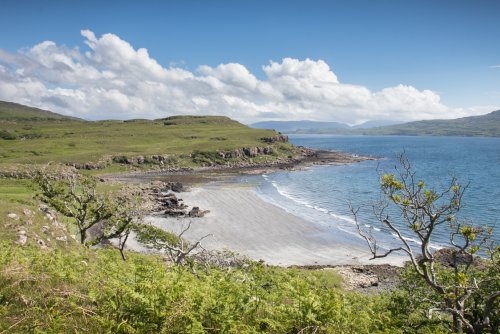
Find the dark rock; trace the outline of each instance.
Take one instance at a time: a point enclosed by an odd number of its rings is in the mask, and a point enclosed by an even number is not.
[[[288,142],[288,136],[280,134],[270,137],[267,137],[261,138],[261,140],[267,143],[272,143],[281,142],[285,143]]]
[[[256,147],[252,147],[254,148],[243,148],[243,151],[246,156],[253,157],[257,156],[258,152],[258,148]]]
[[[186,215],[186,212],[187,211],[175,208],[173,209],[168,209],[164,211],[164,214],[168,216],[175,217],[182,217]]]
[[[244,154],[243,149],[240,148],[230,152],[229,151],[226,155],[225,153],[226,158],[233,158],[231,159],[241,158]]]
[[[94,170],[103,169],[104,167],[103,165],[95,163],[82,163],[84,164],[73,163],[68,165],[71,166],[79,170]]]
[[[193,209],[189,211],[188,216],[191,217],[202,217],[207,213],[209,213],[209,210],[200,210],[200,208],[198,207],[193,207]]]
[[[460,252],[458,249],[444,248],[437,251],[433,254],[436,261],[444,266],[454,268],[455,264],[460,265],[465,265],[474,262],[475,259],[472,255]]]
[[[178,209],[183,209],[187,207],[182,203],[179,203],[183,200],[182,199],[178,199],[175,194],[171,193],[167,194],[162,197],[158,197],[158,201],[161,205],[163,208]]]
[[[168,185],[170,189],[174,192],[178,192],[176,193],[183,192],[185,190],[183,184],[179,182],[169,182]]]

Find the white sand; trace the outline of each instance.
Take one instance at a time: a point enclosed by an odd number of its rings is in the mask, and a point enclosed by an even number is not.
[[[374,261],[369,259],[371,255],[361,240],[359,245],[342,242],[341,238],[334,235],[334,229],[318,225],[295,216],[276,206],[262,200],[249,188],[213,184],[202,187],[195,188],[190,192],[178,194],[189,207],[198,206],[203,210],[211,210],[206,216],[201,218],[162,218],[158,216],[147,216],[144,221],[177,233],[191,221],[191,229],[184,235],[187,240],[192,242],[207,234],[212,235],[202,241],[203,248],[220,250],[227,249],[245,255],[254,260],[263,260],[267,263],[280,266],[299,265],[335,265],[358,264],[375,264],[388,263],[394,265],[401,265],[406,258],[399,256],[392,256]]]

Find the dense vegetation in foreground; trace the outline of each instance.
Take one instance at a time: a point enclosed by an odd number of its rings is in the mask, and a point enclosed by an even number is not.
[[[57,224],[52,221],[38,208],[40,204],[33,196],[33,185],[26,180],[0,179],[0,215],[1,219],[0,250],[0,333],[81,333],[85,332],[144,333],[197,333],[206,332],[253,333],[257,332],[278,333],[384,333],[388,332],[401,333],[404,320],[395,318],[398,305],[387,296],[365,296],[341,290],[339,276],[331,271],[306,271],[269,267],[259,263],[244,261],[235,266],[198,266],[196,276],[188,266],[175,266],[168,263],[160,256],[127,253],[127,261],[122,260],[116,249],[89,249],[71,237],[76,231],[73,224],[59,215]],[[23,246],[18,243],[24,234],[28,238]]]
[[[1,179],[0,214],[2,218],[0,250],[0,330],[6,333],[68,333],[91,332],[136,333],[367,333],[447,333],[450,319],[443,314],[438,317],[427,318],[428,306],[423,300],[431,297],[423,282],[409,270],[403,277],[401,289],[377,295],[368,295],[345,291],[341,287],[339,276],[332,270],[304,270],[278,268],[237,258],[228,265],[197,261],[184,265],[175,265],[162,256],[127,253],[127,260],[123,261],[118,251],[112,247],[103,249],[88,248],[71,236],[77,233],[74,222],[59,215],[57,220],[50,219],[54,214],[39,210],[40,202],[33,197],[34,188],[29,180]],[[482,275],[498,277],[498,257],[497,262],[481,268]],[[493,323],[498,324],[498,319],[492,318]],[[110,189],[105,187],[100,193]],[[471,299],[477,303],[480,299]]]
[[[43,207],[37,195],[40,191],[25,172],[13,178],[0,178],[0,333],[211,333],[449,333],[452,320],[448,314],[436,311],[432,318],[429,313],[438,296],[431,294],[424,281],[409,268],[403,272],[401,288],[373,296],[343,290],[338,275],[332,270],[303,270],[278,268],[246,260],[236,259],[230,262],[205,262],[193,258],[178,266],[162,256],[128,253],[125,262],[114,247],[95,249],[77,237],[78,230],[74,219],[60,206],[66,198],[53,189],[46,189],[46,195],[57,194],[51,208]],[[270,131],[253,130],[225,118],[204,117],[200,118],[184,117],[158,121],[110,122],[87,122],[31,110],[25,113],[9,112],[1,122],[2,132],[0,159],[2,167],[18,167],[35,162],[42,163],[53,161],[63,164],[60,170],[81,174],[64,164],[97,163],[110,152],[116,153],[98,173],[124,167],[157,167],[155,162],[138,165],[127,161],[139,155],[170,155],[176,157],[173,167],[196,166],[218,162],[217,151],[231,151],[247,146],[262,145],[261,137],[276,135]],[[459,290],[469,277],[489,278],[486,293],[498,290],[500,261],[497,257],[477,268],[472,267],[467,277],[454,275],[452,270],[435,267],[439,279],[443,278]],[[476,316],[484,303],[484,292],[474,290],[467,300],[467,315]],[[116,194],[122,191],[122,184],[92,183],[98,194]],[[274,153],[263,158],[275,159],[294,152],[287,143],[274,143]],[[498,328],[498,298],[494,304],[489,328]],[[390,190],[400,191],[399,184],[390,178]],[[470,240],[472,231],[467,229],[466,234]],[[257,159],[249,156],[234,159]],[[76,194],[82,194],[83,189],[76,189]]]
[[[307,333],[320,332],[343,333],[372,333],[401,332],[395,328],[399,324],[391,318],[390,301],[387,297],[364,296],[343,292],[330,283],[331,279],[322,272],[304,273],[300,271],[267,267],[261,264],[251,263],[241,268],[211,268],[201,271],[196,277],[185,267],[169,267],[158,257],[132,254],[126,262],[122,261],[116,251],[106,250],[97,251],[82,249],[70,252],[55,250],[42,251],[36,247],[22,247],[3,244],[0,250],[0,283],[2,287],[0,298],[0,329],[21,333],[32,332],[63,333],[77,332],[150,333],[246,333],[259,332],[282,333]]]

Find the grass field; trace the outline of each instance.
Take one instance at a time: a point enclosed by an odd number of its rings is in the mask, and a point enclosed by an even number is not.
[[[50,162],[69,164],[98,163],[104,161],[111,161],[113,157],[130,157],[160,155],[173,157],[173,161],[181,166],[190,166],[203,165],[203,159],[191,159],[192,152],[206,152],[229,151],[245,147],[268,146],[260,138],[277,135],[274,131],[253,129],[226,117],[208,116],[177,116],[155,120],[102,121],[90,122],[67,117],[50,112],[10,103],[0,102],[0,165],[25,164],[38,164]],[[287,144],[276,144],[274,157],[279,156],[279,153],[288,154],[291,146]],[[271,156],[265,158],[273,160]],[[107,166],[112,170],[113,166]]]

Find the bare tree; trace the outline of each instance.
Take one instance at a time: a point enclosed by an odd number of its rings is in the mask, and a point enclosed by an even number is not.
[[[425,282],[433,297],[424,300],[433,306],[428,310],[430,314],[439,312],[451,315],[453,332],[482,333],[493,329],[499,324],[491,321],[491,316],[498,317],[497,300],[500,295],[498,284],[492,288],[491,281],[500,282],[498,271],[490,271],[494,277],[482,275],[474,267],[474,263],[478,262],[476,254],[487,245],[492,252],[490,266],[499,265],[493,256],[499,252],[498,247],[492,247],[492,228],[481,226],[476,226],[470,223],[457,220],[457,214],[463,206],[462,200],[466,187],[461,186],[454,177],[443,191],[438,192],[427,187],[424,181],[418,179],[404,153],[399,158],[400,166],[395,168],[395,173],[382,175],[380,181],[384,200],[373,206],[374,216],[396,236],[399,246],[382,250],[371,233],[363,230],[358,219],[359,209],[350,206],[359,233],[366,241],[373,256],[372,259],[383,258],[394,252],[404,252],[409,257],[411,266],[417,277]],[[442,226],[448,228],[452,257],[451,272],[446,275],[441,273],[435,254],[431,249],[431,244],[436,231]],[[418,238],[419,246],[415,248],[410,245],[404,235],[405,232],[410,232]],[[387,210],[390,204],[398,210],[401,218],[398,224],[389,214]],[[473,295],[481,297],[474,299],[474,306],[468,306],[467,303]],[[476,311],[480,308],[481,312]]]
[[[189,221],[188,225],[178,234],[171,233],[155,226],[146,224],[138,224],[134,225],[133,230],[136,234],[136,239],[147,247],[159,250],[165,252],[169,257],[171,261],[177,265],[181,265],[185,264],[187,257],[200,246],[202,240],[210,236],[209,234],[202,237],[192,244],[188,243],[183,237],[186,232],[191,228],[191,221]]]

